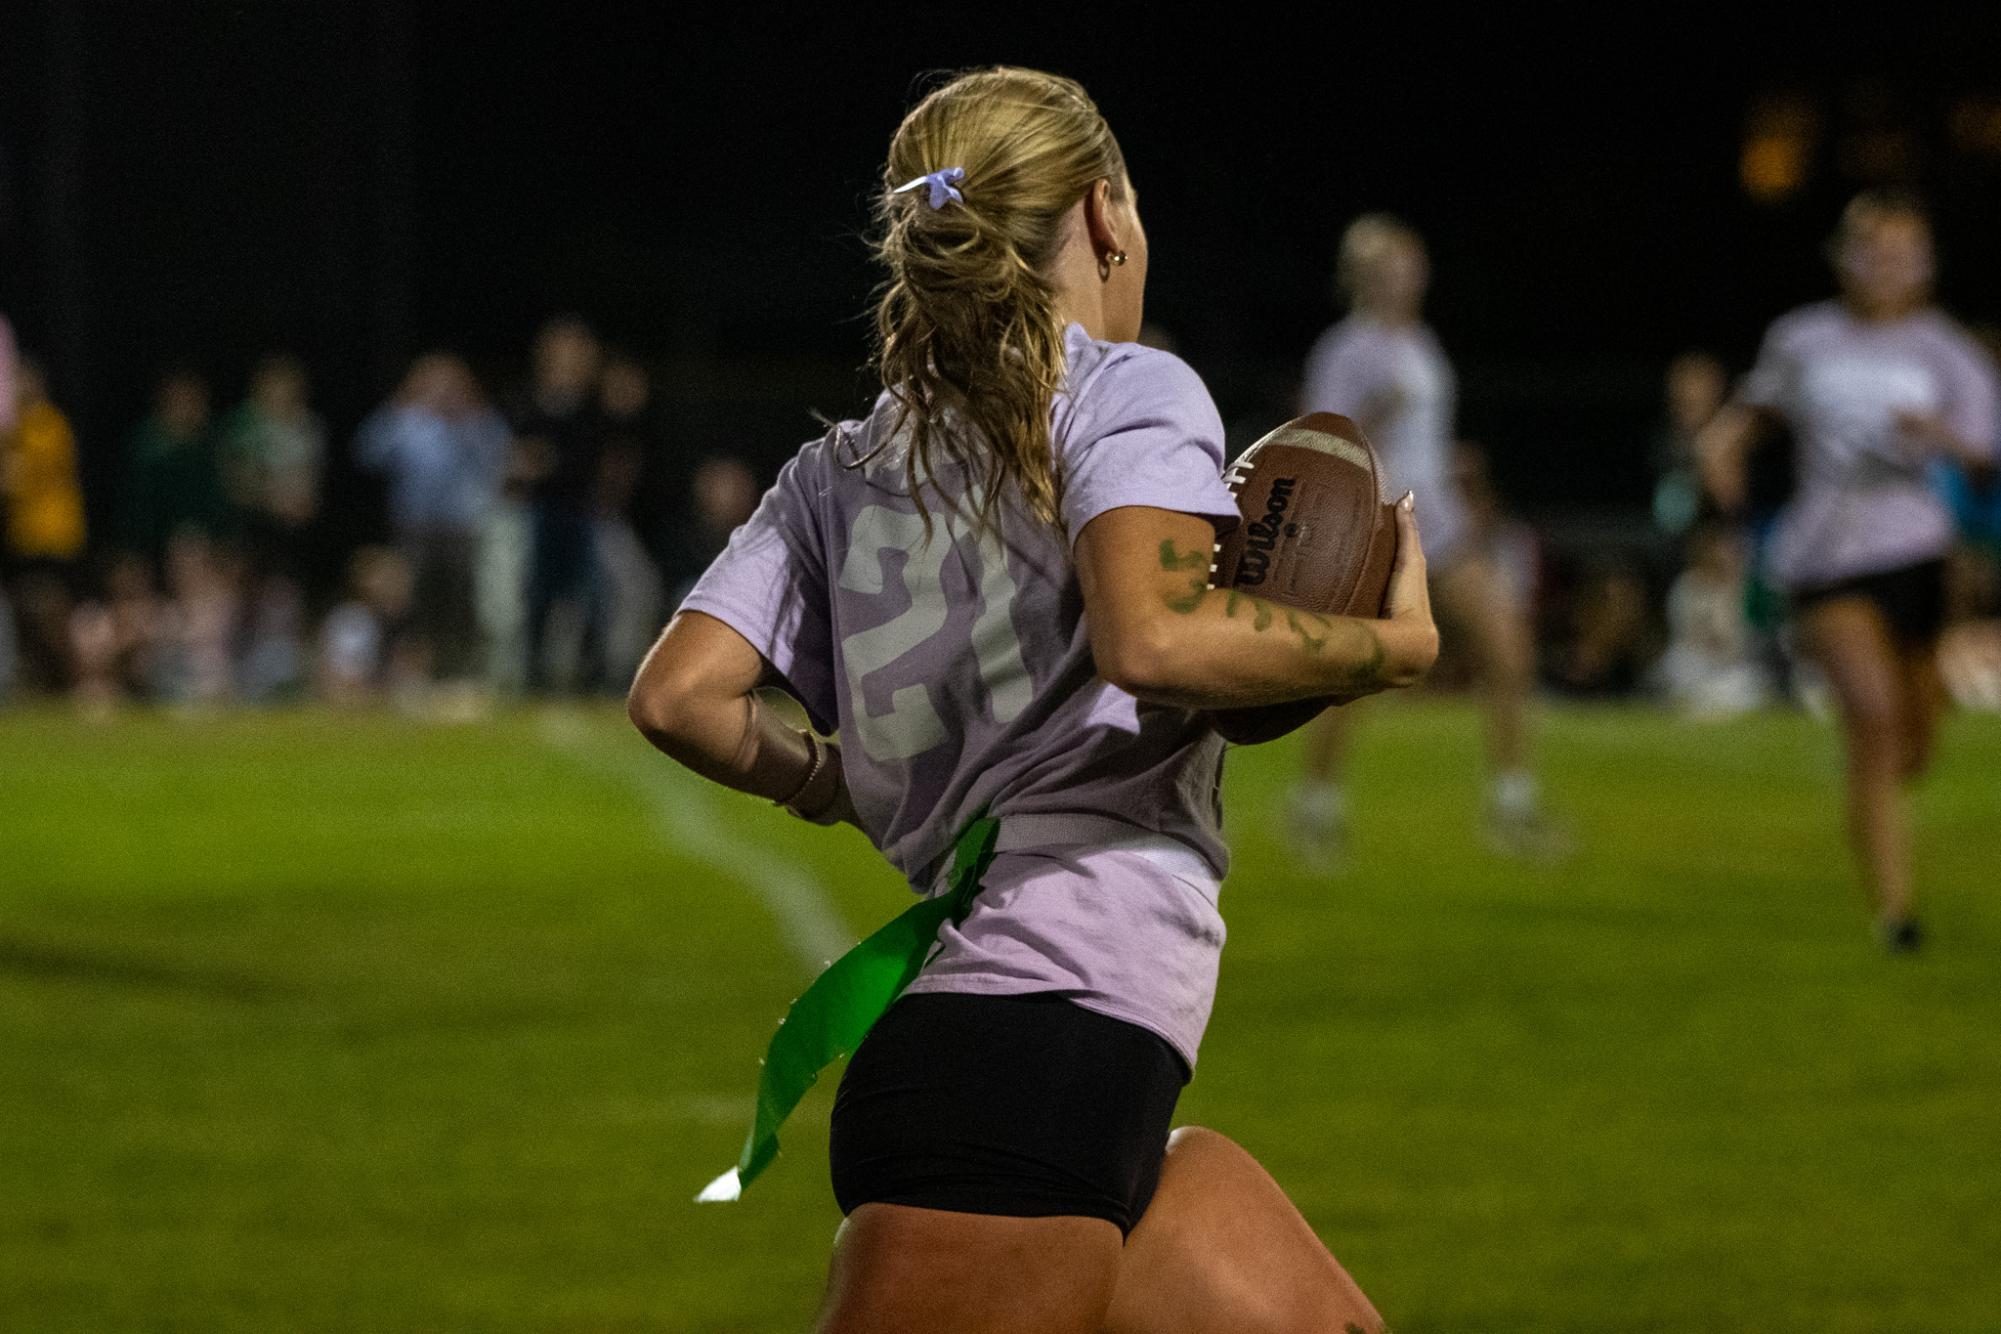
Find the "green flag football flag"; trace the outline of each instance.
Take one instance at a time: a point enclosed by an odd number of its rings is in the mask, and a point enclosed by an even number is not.
[[[946,891],[912,906],[833,962],[791,1006],[766,1050],[752,1123],[736,1165],[706,1186],[696,1197],[698,1202],[733,1201],[771,1163],[779,1148],[777,1130],[828,1065],[855,1048],[923,966],[944,920],[962,921],[994,854],[999,822],[981,812],[958,837]]]

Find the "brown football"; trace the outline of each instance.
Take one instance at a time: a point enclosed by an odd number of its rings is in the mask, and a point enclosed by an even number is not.
[[[1213,586],[1253,594],[1285,606],[1321,613],[1374,618],[1381,615],[1398,541],[1394,507],[1381,501],[1381,468],[1361,428],[1345,416],[1321,411],[1290,421],[1256,442],[1233,463],[1224,477],[1237,499],[1243,521],[1218,544]],[[1267,741],[1292,731],[1341,698],[1328,697],[1211,713],[1212,724],[1228,740],[1241,745]]]

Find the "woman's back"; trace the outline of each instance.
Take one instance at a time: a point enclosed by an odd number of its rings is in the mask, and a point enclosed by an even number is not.
[[[845,776],[862,825],[894,863],[922,889],[963,824],[984,806],[1003,816],[1076,816],[1117,821],[1185,843],[1220,876],[1226,867],[1217,797],[1222,743],[1193,713],[1146,705],[1097,678],[1068,541],[1100,512],[1144,504],[1234,519],[1235,504],[1221,481],[1223,426],[1200,378],[1170,354],[1133,345],[1095,342],[1074,324],[1065,332],[1070,376],[1052,409],[1052,436],[1062,489],[1061,530],[1008,503],[996,507],[993,525],[978,523],[962,470],[945,462],[923,496],[931,527],[908,493],[892,400],[886,393],[866,421],[844,423],[801,451],[683,606],[719,618],[743,633],[775,666],[818,722],[843,734]]]

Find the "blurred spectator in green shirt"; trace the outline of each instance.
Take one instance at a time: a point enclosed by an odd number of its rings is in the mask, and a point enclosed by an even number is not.
[[[301,364],[291,356],[267,356],[254,371],[246,399],[226,418],[220,434],[222,477],[229,502],[242,516],[253,576],[262,579],[274,575],[296,577],[304,532],[317,514],[326,445],[325,425],[309,406],[307,377]]]
[[[153,410],[128,436],[126,473],[122,478],[120,520],[117,527],[121,547],[144,557],[158,571],[171,538],[186,529],[212,537],[229,535],[234,527],[220,477],[218,450],[212,426],[208,385],[200,375],[179,369],[165,374],[156,385]]]

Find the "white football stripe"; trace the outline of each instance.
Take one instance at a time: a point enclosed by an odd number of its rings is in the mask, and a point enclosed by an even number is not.
[[[1368,452],[1356,442],[1322,432],[1291,427],[1266,442],[1271,447],[1301,448],[1337,457],[1366,471],[1374,472]]]

